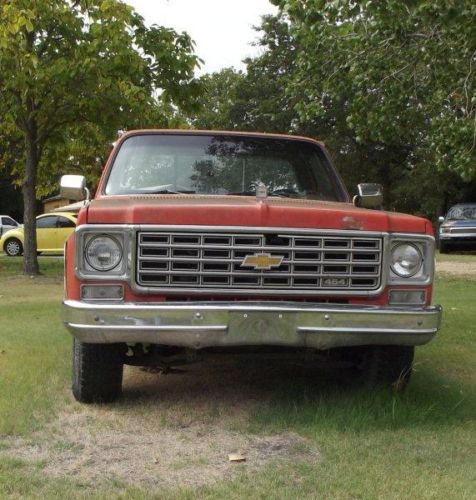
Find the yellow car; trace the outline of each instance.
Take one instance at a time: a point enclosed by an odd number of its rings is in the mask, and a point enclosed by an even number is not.
[[[62,253],[64,249],[64,243],[71,233],[74,232],[76,225],[76,215],[71,213],[63,212],[41,215],[36,218],[37,238],[37,248],[38,252],[49,252]],[[18,256],[23,253],[24,235],[24,229],[22,227],[8,231],[4,234],[0,240],[0,252],[3,251],[10,256]]]

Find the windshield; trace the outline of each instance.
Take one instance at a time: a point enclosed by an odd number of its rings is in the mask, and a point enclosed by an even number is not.
[[[124,141],[115,158],[105,189],[105,194],[116,194],[189,193],[223,195],[254,195],[258,184],[263,183],[267,186],[268,195],[338,201],[347,201],[346,195],[328,161],[319,147],[309,142],[282,139],[228,136],[150,134],[130,137]]]
[[[447,220],[476,220],[476,205],[468,205],[466,206],[455,206],[450,209],[447,215]]]

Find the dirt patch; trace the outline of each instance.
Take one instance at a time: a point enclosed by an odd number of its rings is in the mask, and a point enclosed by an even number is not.
[[[449,274],[457,276],[470,276],[476,278],[476,262],[437,262],[436,267],[436,272],[439,274]]]
[[[103,406],[85,406],[71,401],[66,410],[47,426],[27,440],[13,437],[0,439],[0,453],[34,465],[40,463],[42,472],[50,477],[68,477],[90,488],[107,481],[163,488],[198,487],[229,479],[242,472],[253,473],[269,463],[315,463],[319,458],[319,453],[309,441],[291,432],[265,436],[245,432],[251,414],[276,391],[276,386],[283,378],[294,386],[301,384],[308,386],[316,377],[316,371],[290,364],[258,362],[254,363],[235,362],[226,358],[186,367],[184,373],[165,375],[144,372],[136,368],[127,368],[124,383],[124,397],[118,404]],[[247,460],[241,463],[229,463],[228,454],[242,452]]]
[[[44,465],[43,473],[51,477],[69,477],[87,485],[94,486],[105,481],[115,481],[160,487],[196,487],[232,478],[238,472],[247,471],[251,473],[269,462],[279,463],[314,462],[318,459],[318,454],[306,440],[293,433],[265,436],[245,434],[215,426],[194,425],[183,429],[164,428],[157,432],[146,428],[129,425],[121,428],[107,426],[109,422],[100,422],[98,415],[86,411],[76,414],[62,415],[57,424],[57,431],[48,435],[36,436],[33,440],[11,439],[3,440],[4,453],[10,457]],[[238,464],[229,462],[228,454],[240,452],[246,457],[246,462]]]

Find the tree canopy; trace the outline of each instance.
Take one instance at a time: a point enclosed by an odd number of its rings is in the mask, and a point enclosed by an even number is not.
[[[177,108],[192,107],[199,89],[193,72],[199,62],[191,38],[185,33],[178,34],[171,29],[157,26],[147,27],[141,17],[129,6],[117,0],[88,1],[48,0],[11,0],[0,5],[0,140],[11,147],[3,148],[2,164],[10,166],[10,174],[21,180],[25,207],[25,273],[37,273],[36,252],[36,233],[34,227],[34,202],[39,180],[42,191],[47,193],[57,178],[54,172],[63,172],[66,163],[78,172],[91,173],[97,177],[103,155],[119,129],[165,124]]]
[[[358,142],[370,141],[383,144],[393,144],[397,141],[411,145],[413,155],[407,159],[412,163],[420,161],[431,162],[439,169],[454,171],[467,180],[476,176],[476,137],[475,133],[476,105],[475,69],[476,63],[476,3],[468,1],[441,0],[427,1],[354,1],[276,0],[288,17],[298,47],[295,73],[290,92],[301,97],[297,108],[304,122],[326,113],[326,101],[331,102],[345,98],[347,106],[346,119]]]
[[[349,188],[363,181],[380,182],[385,186],[385,207],[434,217],[440,214],[452,203],[476,195],[476,104],[474,70],[476,62],[476,9],[472,1],[366,1],[274,0],[280,8],[278,15],[262,18],[258,44],[263,50],[257,58],[246,60],[246,72],[240,73],[230,70],[203,77],[205,113],[200,114],[196,122],[205,129],[209,122],[220,128],[237,128],[310,135],[321,139],[327,144]]]

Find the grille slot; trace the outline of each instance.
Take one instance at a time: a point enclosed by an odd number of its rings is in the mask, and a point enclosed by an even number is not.
[[[137,249],[136,281],[138,285],[150,288],[210,289],[231,290],[236,289],[253,291],[260,290],[264,293],[271,291],[301,290],[306,291],[339,290],[366,291],[378,289],[381,283],[382,253],[383,241],[381,237],[280,234],[265,234],[258,232],[247,234],[235,234],[207,232],[188,232],[144,231],[137,234]],[[270,269],[255,269],[252,264],[243,267],[243,258],[262,254],[282,258],[281,264],[277,258]]]
[[[459,228],[451,228],[450,231],[453,234],[475,234],[476,236],[476,227],[461,227]]]

